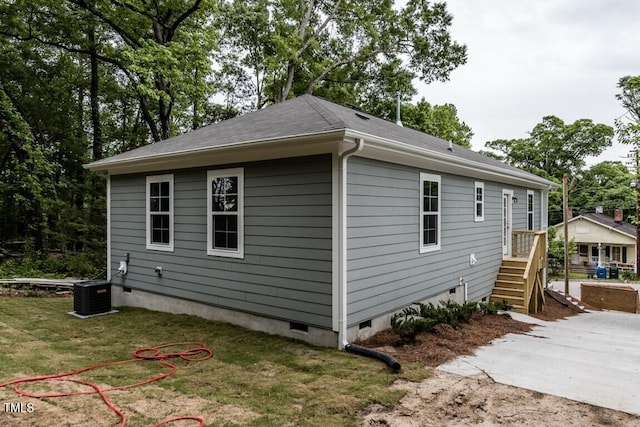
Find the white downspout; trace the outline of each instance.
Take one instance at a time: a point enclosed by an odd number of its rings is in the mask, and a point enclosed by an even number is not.
[[[347,334],[347,158],[362,150],[365,142],[361,137],[356,140],[356,146],[346,151],[339,155],[339,166],[340,170],[339,183],[339,215],[340,217],[339,234],[339,284],[339,349],[343,350],[348,343]]]

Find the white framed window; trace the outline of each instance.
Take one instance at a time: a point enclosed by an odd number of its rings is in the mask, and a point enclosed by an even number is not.
[[[146,248],[151,250],[168,251],[174,251],[174,217],[173,213],[174,203],[173,197],[174,189],[174,177],[171,173],[166,175],[146,176]]]
[[[485,198],[484,189],[484,183],[476,181],[474,187],[474,221],[479,222],[484,221],[484,202]]]
[[[441,176],[425,173],[420,173],[420,253],[435,251],[440,249],[441,241]]]
[[[534,192],[531,190],[527,190],[527,229],[530,230],[534,230],[535,226],[534,221]]]
[[[244,234],[243,230],[244,216],[243,206],[244,190],[244,168],[235,168],[234,169],[216,170],[208,171],[207,176],[207,255],[240,258],[244,258]]]

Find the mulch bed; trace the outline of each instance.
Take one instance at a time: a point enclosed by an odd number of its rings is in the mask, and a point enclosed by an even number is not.
[[[515,320],[508,314],[497,315],[475,315],[469,322],[459,329],[455,329],[448,325],[439,325],[434,333],[423,333],[417,336],[415,342],[406,345],[390,328],[383,331],[358,344],[366,347],[379,349],[391,355],[402,362],[415,362],[431,367],[435,367],[460,355],[471,355],[477,347],[489,344],[493,340],[509,333],[525,333],[531,330],[534,325]],[[532,316],[545,321],[552,321],[578,314],[583,311],[578,307],[571,304],[566,307],[551,298],[546,298],[546,303],[543,311]]]

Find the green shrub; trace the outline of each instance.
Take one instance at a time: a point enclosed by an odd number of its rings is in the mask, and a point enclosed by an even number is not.
[[[633,271],[627,270],[629,271],[624,271],[621,276],[623,280],[630,281],[636,281],[637,279],[637,274]]]
[[[447,324],[458,330],[464,323],[468,323],[474,314],[479,313],[484,315],[489,314],[497,314],[499,310],[509,310],[513,307],[506,301],[485,303],[467,302],[461,305],[452,301],[441,301],[439,306],[429,303],[425,304],[419,303],[415,306],[408,307],[393,315],[391,321],[391,326],[393,330],[406,344],[415,341],[417,334],[424,332],[432,332],[437,325]]]
[[[0,278],[28,277],[33,278],[60,278],[67,277],[90,278],[99,278],[104,275],[104,258],[100,253],[85,251],[58,256],[50,256],[42,258],[27,256],[25,255],[21,260],[11,259],[7,260],[0,264]]]

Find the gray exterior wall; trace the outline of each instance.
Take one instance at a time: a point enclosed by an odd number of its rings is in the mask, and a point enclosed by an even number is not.
[[[468,283],[468,300],[478,300],[491,294],[502,259],[501,227],[502,223],[501,211],[502,189],[511,189],[518,198],[518,203],[513,205],[513,229],[526,229],[526,188],[511,187],[494,182],[483,181],[485,190],[485,210],[483,222],[474,222],[474,179],[424,170],[357,157],[350,157],[348,165],[348,262],[347,266],[348,286],[348,324],[351,326],[454,288],[462,281]],[[419,253],[419,218],[420,171],[441,175],[441,248],[438,252]],[[536,191],[536,229],[540,223],[540,192]],[[469,262],[472,253],[478,262],[472,267]]]
[[[112,283],[140,290],[279,319],[325,328],[331,328],[332,254],[332,197],[331,155],[324,155],[255,163],[111,177],[111,271],[115,273],[126,252],[130,253],[129,271],[125,279],[115,278]],[[244,166],[245,259],[224,258],[207,255],[207,170],[221,169]],[[145,232],[145,176],[174,173],[174,252],[147,251]],[[159,278],[154,271],[156,266],[163,267],[163,275]]]

